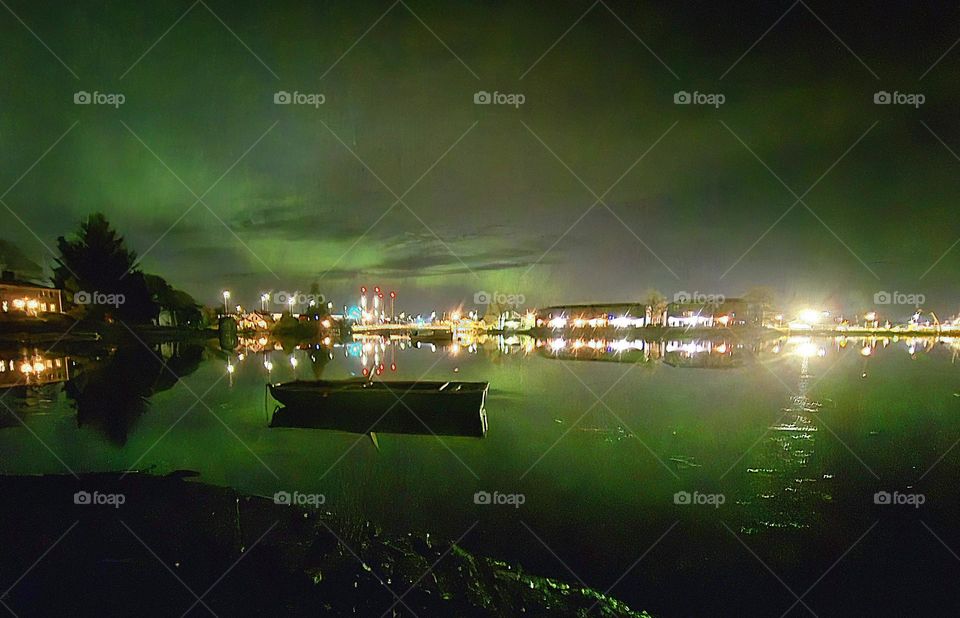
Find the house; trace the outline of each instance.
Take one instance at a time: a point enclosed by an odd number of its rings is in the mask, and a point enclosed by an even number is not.
[[[29,282],[17,280],[12,271],[3,271],[0,275],[0,319],[11,319],[41,316],[48,313],[63,313],[62,295],[60,290],[43,286]]]

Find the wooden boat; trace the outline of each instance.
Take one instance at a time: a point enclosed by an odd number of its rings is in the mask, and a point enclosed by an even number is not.
[[[271,396],[285,406],[274,413],[271,426],[332,429],[357,433],[395,433],[449,435],[483,437],[487,429],[487,419],[484,407],[489,384],[485,382],[370,381],[365,379],[335,381],[299,381],[269,385]]]
[[[412,342],[435,343],[449,343],[453,341],[453,332],[449,330],[439,329],[422,329],[420,330],[414,330],[410,332],[410,337]]]

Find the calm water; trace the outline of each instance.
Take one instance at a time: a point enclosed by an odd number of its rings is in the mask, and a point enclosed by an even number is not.
[[[266,496],[279,490],[324,494],[326,510],[400,533],[415,530],[461,541],[470,550],[517,563],[537,573],[585,583],[658,615],[863,615],[956,615],[960,608],[960,490],[957,483],[960,452],[960,371],[951,342],[832,340],[621,342],[496,340],[440,348],[378,343],[286,350],[252,340],[242,359],[215,346],[170,345],[114,350],[55,350],[38,359],[46,375],[70,381],[0,392],[29,430],[4,409],[0,420],[0,471],[10,474],[149,469],[159,474],[179,469],[199,470],[203,481]],[[368,436],[335,431],[267,427],[274,403],[265,401],[266,381],[359,376],[365,367],[384,378],[489,381],[487,437],[379,434],[377,446]],[[0,350],[2,386],[33,351]],[[523,505],[475,504],[474,493],[522,494]],[[875,493],[886,491],[896,500],[923,504],[876,504]]]

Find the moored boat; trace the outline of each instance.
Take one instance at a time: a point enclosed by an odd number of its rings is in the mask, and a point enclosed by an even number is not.
[[[484,405],[489,386],[487,382],[370,381],[365,379],[334,381],[299,381],[270,385],[271,396],[285,406],[275,412],[270,426],[333,429],[358,433],[376,432],[471,436],[482,437],[487,431],[487,420]]]

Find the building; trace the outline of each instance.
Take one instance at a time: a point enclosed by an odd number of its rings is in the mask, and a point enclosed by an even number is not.
[[[672,327],[709,327],[760,326],[766,316],[761,304],[748,301],[742,298],[719,298],[710,302],[677,302],[669,303],[667,310],[667,326]]]
[[[28,317],[37,317],[49,313],[63,313],[62,295],[60,290],[39,285],[33,283],[16,280],[13,273],[9,271],[4,271],[0,277],[0,319],[5,318],[12,319]]]
[[[648,307],[643,303],[607,303],[603,304],[584,304],[553,306],[537,310],[536,315],[537,326],[546,326],[552,328],[576,328],[635,327],[646,326],[648,317]]]

